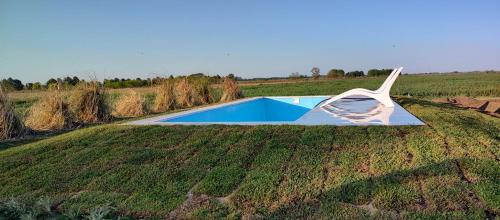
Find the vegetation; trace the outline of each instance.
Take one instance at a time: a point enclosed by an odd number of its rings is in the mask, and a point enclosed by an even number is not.
[[[121,95],[115,105],[114,111],[114,115],[121,117],[136,117],[145,115],[148,113],[148,109],[144,99],[141,95],[136,92],[132,90],[131,90]]]
[[[319,79],[320,75],[320,69],[317,67],[313,67],[311,70],[311,77],[314,79]]]
[[[390,73],[394,70],[392,69],[380,69],[382,70],[376,69],[370,69],[367,74],[369,75],[367,76],[385,76],[390,75]]]
[[[243,97],[242,94],[242,93],[237,83],[234,79],[227,77],[225,79],[224,77],[223,86],[222,84],[223,93],[220,101],[223,102],[232,101]]]
[[[345,70],[339,69],[332,69],[327,73],[327,77],[330,78],[339,78],[344,77],[345,72],[343,71]]]
[[[23,135],[26,131],[26,130],[21,120],[14,109],[12,104],[9,99],[5,94],[2,87],[0,87],[0,140],[18,137]]]
[[[0,81],[0,88],[1,88],[5,91],[22,90],[24,86],[23,85],[21,81],[17,79],[7,78],[9,79],[4,79]]]
[[[155,112],[163,112],[174,109],[176,105],[174,89],[175,89],[175,86],[173,80],[164,80],[164,81],[157,86],[156,85],[155,92],[156,94],[154,104],[154,108],[153,108]]]
[[[32,129],[37,131],[41,131],[60,130],[69,128],[73,127],[75,120],[72,114],[69,109],[68,104],[64,101],[62,96],[56,90],[49,95],[39,100],[33,105],[30,108],[28,112],[25,120],[25,124]]]
[[[179,218],[294,218],[384,219],[389,218],[420,219],[493,219],[500,214],[499,152],[498,137],[500,126],[499,119],[471,110],[464,110],[453,106],[407,98],[397,99],[401,105],[426,122],[426,126],[379,127],[285,126],[141,126],[105,125],[90,127],[0,151],[0,198],[14,197],[25,203],[35,203],[39,197],[49,196],[53,209],[65,213],[78,209],[87,216],[97,206],[112,204],[119,213],[125,213],[137,218],[175,216]]]
[[[363,71],[353,71],[346,73],[346,75],[344,76],[349,77],[361,77],[365,76]]]
[[[109,103],[106,102],[106,95],[104,90],[98,82],[93,81],[93,82],[82,83],[78,84],[77,88],[73,91],[69,101],[72,111],[75,115],[78,120],[84,123],[91,123],[108,121],[110,118],[110,112]]]

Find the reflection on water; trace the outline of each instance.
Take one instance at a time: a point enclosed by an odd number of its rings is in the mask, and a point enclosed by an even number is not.
[[[383,105],[377,101],[372,99],[366,98],[350,98],[348,99],[342,99],[334,102],[329,105],[322,107],[323,110],[329,114],[333,115],[335,117],[345,120],[358,124],[374,124],[389,125],[389,120],[394,111],[394,108],[388,108]]]

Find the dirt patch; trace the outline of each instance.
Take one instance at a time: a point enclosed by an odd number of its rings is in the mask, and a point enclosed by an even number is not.
[[[461,96],[462,97],[444,98],[440,98],[434,99],[431,101],[438,103],[447,103],[455,105],[460,107],[474,109],[479,111],[496,117],[500,117],[500,100],[496,99],[478,99],[469,97],[465,97]]]

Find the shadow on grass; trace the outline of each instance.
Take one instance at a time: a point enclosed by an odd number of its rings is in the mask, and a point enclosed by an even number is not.
[[[402,214],[410,217],[437,218],[435,217],[453,218],[458,216],[467,217],[494,218],[500,214],[478,201],[474,192],[468,190],[472,188],[467,181],[460,177],[457,164],[463,164],[478,163],[474,159],[459,158],[461,159],[447,160],[418,168],[392,172],[384,175],[347,183],[323,192],[314,199],[307,201],[300,200],[279,207],[268,216],[272,219],[303,219],[320,217],[325,218],[343,219],[358,218],[369,218],[370,214],[384,218],[392,218]],[[413,195],[408,190],[408,183],[417,183],[421,181],[429,181],[431,186],[437,188],[429,188],[425,196],[431,201],[427,201],[417,187]],[[368,208],[367,204],[372,204],[375,208]],[[451,179],[459,182],[447,182]],[[429,196],[428,192],[435,192]],[[439,202],[443,204],[435,204]]]

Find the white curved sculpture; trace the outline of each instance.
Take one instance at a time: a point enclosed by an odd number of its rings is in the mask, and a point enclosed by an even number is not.
[[[401,72],[404,67],[400,67],[393,70],[392,72],[384,82],[378,89],[373,91],[361,88],[352,89],[333,97],[329,99],[320,106],[321,107],[328,105],[333,102],[349,96],[366,96],[377,100],[381,103],[386,107],[394,107],[393,101],[391,99],[389,93],[392,86],[395,81]]]
[[[330,105],[323,108],[327,113],[332,115],[338,118],[349,121],[355,124],[376,124],[389,125],[391,116],[394,111],[394,108],[388,108],[384,107],[382,103],[377,103],[376,105],[369,109],[365,111],[361,112],[353,112],[352,109],[345,109]]]

